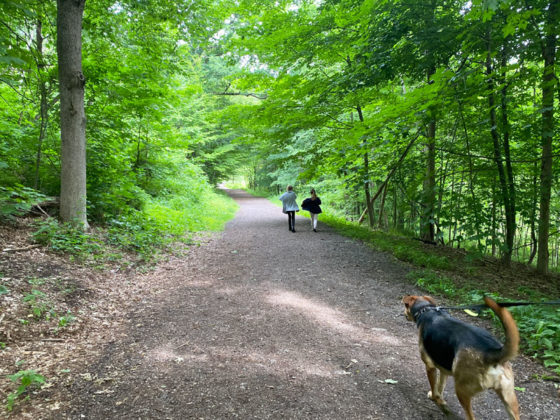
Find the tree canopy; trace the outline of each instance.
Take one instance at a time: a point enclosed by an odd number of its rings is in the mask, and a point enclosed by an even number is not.
[[[541,273],[559,265],[558,226],[558,108],[560,97],[557,60],[560,11],[559,0],[392,1],[380,0],[170,1],[86,0],[81,33],[86,125],[87,216],[90,223],[112,226],[133,225],[156,215],[164,225],[169,208],[178,211],[208,195],[211,187],[236,176],[245,178],[249,187],[275,193],[292,183],[299,189],[314,186],[331,212],[353,221],[367,220],[371,228],[395,231],[447,246],[464,247],[500,257],[507,265],[512,259],[536,264]],[[12,197],[33,193],[56,197],[61,195],[61,101],[56,42],[57,1],[5,1],[0,4],[0,191],[4,214]]]

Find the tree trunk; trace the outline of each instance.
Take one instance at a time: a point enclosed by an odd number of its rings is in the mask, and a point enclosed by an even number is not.
[[[535,162],[533,181],[532,202],[530,220],[530,231],[531,245],[531,249],[528,261],[528,265],[531,265],[537,252],[537,243],[536,230],[535,226],[538,195],[537,181],[538,173],[537,163]]]
[[[398,224],[397,199],[397,195],[398,193],[397,188],[394,184],[393,189],[393,216],[393,228],[396,230],[398,228]]]
[[[557,23],[560,13],[560,0],[552,0],[549,8],[545,26],[545,40],[542,52],[544,63],[542,90],[542,133],[541,140],[542,150],[540,184],[540,207],[539,230],[537,264],[537,271],[542,274],[548,273],[549,257],[548,245],[549,241],[550,202],[552,183],[552,168],[553,164],[552,149],[554,126],[554,96],[556,80],[555,76],[556,34]]]
[[[435,218],[436,196],[435,160],[436,155],[435,146],[436,123],[435,117],[429,120],[426,137],[426,171],[423,186],[423,211],[421,225],[421,238],[426,241],[434,242],[435,236]]]
[[[38,19],[36,26],[37,60],[38,80],[40,97],[39,132],[38,142],[36,155],[36,159],[34,183],[34,188],[39,190],[40,178],[40,169],[42,154],[42,144],[46,134],[48,118],[48,102],[46,81],[44,80],[43,69],[45,66],[43,54],[43,47],[42,22]]]
[[[71,223],[83,228],[87,228],[86,197],[86,140],[85,133],[86,121],[84,105],[84,94],[85,78],[82,72],[81,41],[82,22],[85,0],[57,0],[57,45],[60,100],[61,158],[61,173],[60,216],[62,221]]]
[[[470,143],[470,139],[465,120],[462,109],[463,109],[463,105],[461,101],[458,101],[458,108],[459,116],[462,122],[462,126],[464,133],[467,152],[468,163],[469,169],[469,190],[471,197],[472,203],[476,206],[479,201],[476,198],[474,189],[475,183],[475,177],[474,173]],[[480,211],[476,207],[474,212],[476,227],[477,242],[479,249],[481,246],[481,240],[480,229],[482,225],[480,218]]]
[[[513,238],[514,232],[509,232],[511,218],[510,211],[510,199],[506,174],[503,163],[500,140],[498,132],[496,112],[494,74],[492,62],[492,57],[491,36],[489,31],[488,36],[488,47],[486,61],[486,66],[487,86],[488,96],[490,131],[493,143],[494,159],[497,168],[504,211],[506,216],[506,243],[505,241],[502,257],[502,261],[505,265],[509,266],[511,262],[511,258],[513,247],[513,243],[508,242]]]
[[[388,184],[385,184],[380,205],[378,221],[378,227],[382,229],[386,228],[383,225],[383,219],[385,203],[388,188]]]
[[[367,142],[365,139],[363,142],[364,155],[363,153],[364,169],[364,189],[368,214],[368,219],[370,228],[373,228],[375,223],[375,218],[373,208],[373,204],[371,200],[370,190],[369,167],[369,154]],[[360,105],[357,105],[356,109],[359,117],[360,122],[363,124],[364,120],[363,114]]]
[[[491,219],[492,244],[491,255],[494,257],[496,254],[496,244],[498,240],[497,237],[497,233],[496,210],[497,204],[495,186],[495,181],[492,184],[492,196]]]
[[[508,109],[507,90],[508,86],[506,78],[505,71],[509,59],[508,54],[508,45],[506,40],[502,49],[501,66],[501,81],[502,85],[501,92],[501,109],[504,153],[507,184],[508,200],[506,212],[506,246],[508,250],[513,250],[515,235],[517,230],[516,219],[516,195],[514,178],[511,157],[509,140],[510,134],[510,128],[508,118]],[[511,257],[510,251],[510,259],[505,261],[509,264]]]

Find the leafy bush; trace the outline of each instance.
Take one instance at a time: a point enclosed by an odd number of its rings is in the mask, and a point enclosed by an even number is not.
[[[535,305],[534,306],[516,307],[512,308],[511,311],[515,318],[521,335],[524,339],[523,345],[528,349],[533,356],[543,360],[544,365],[560,375],[560,309]]]
[[[34,232],[33,236],[35,241],[48,246],[55,251],[67,253],[85,258],[90,255],[100,252],[102,247],[99,239],[92,235],[88,234],[77,228],[69,224],[62,224],[51,218],[37,223],[38,230]]]
[[[33,189],[18,185],[14,186],[16,187],[0,187],[0,220],[10,220],[15,217],[20,216],[28,212],[36,204],[46,199],[46,196]]]
[[[134,210],[125,215],[113,219],[109,222],[108,237],[109,242],[117,246],[132,250],[148,258],[155,248],[164,246],[174,241],[185,239],[187,233],[208,230],[218,230],[223,229],[224,224],[233,217],[237,208],[235,202],[222,194],[212,191],[208,186],[206,191],[196,201],[187,196],[173,196],[147,200],[144,204],[142,210]]]

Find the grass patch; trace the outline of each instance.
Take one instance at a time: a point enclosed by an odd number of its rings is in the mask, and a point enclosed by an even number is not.
[[[359,225],[354,222],[350,222],[339,217],[328,215],[321,215],[321,221],[334,228],[339,233],[345,236],[360,240],[374,247],[375,249],[391,253],[398,259],[412,264],[419,267],[429,267],[442,270],[454,270],[453,263],[446,257],[429,252],[422,242],[401,236],[393,235],[379,231],[372,231],[367,227]]]

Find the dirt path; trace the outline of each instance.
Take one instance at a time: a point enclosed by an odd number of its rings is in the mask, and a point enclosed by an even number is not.
[[[311,232],[308,219],[296,218],[296,233],[289,232],[285,218],[278,207],[240,191],[230,191],[241,207],[235,219],[228,224],[226,230],[191,251],[187,257],[174,259],[140,279],[150,285],[152,293],[141,296],[135,311],[129,314],[121,337],[105,348],[100,359],[72,384],[73,404],[64,417],[75,419],[250,419],[438,419],[446,417],[426,397],[428,385],[418,353],[415,325],[404,320],[400,299],[405,294],[416,291],[402,281],[407,268],[390,257],[337,234],[319,222],[319,233]],[[518,386],[527,390],[518,393],[524,419],[560,419],[560,409],[553,384],[536,381],[531,376],[540,368],[521,357],[514,364]],[[507,419],[497,396],[488,392],[475,399],[475,412],[479,419]],[[463,416],[454,394],[451,380],[446,395],[452,411]]]

